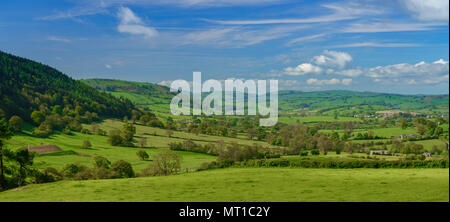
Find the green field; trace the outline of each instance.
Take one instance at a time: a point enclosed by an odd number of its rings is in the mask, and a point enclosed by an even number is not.
[[[45,184],[31,185],[0,193],[0,201],[39,201],[52,202],[75,201],[179,201],[185,202],[206,201],[223,201],[242,202],[261,201],[265,202],[282,201],[296,201],[303,202],[316,201],[341,202],[378,201],[401,202],[406,201],[449,202],[449,169],[443,169],[302,169],[276,168],[230,168],[228,169],[211,170],[163,177],[157,177],[80,181],[64,181]]]
[[[74,135],[57,134],[53,135],[49,138],[42,138],[32,137],[26,134],[17,135],[8,141],[7,146],[13,149],[29,146],[53,144],[61,148],[62,152],[37,155],[33,164],[38,167],[54,167],[60,170],[65,164],[72,163],[80,163],[90,166],[93,162],[93,157],[97,155],[103,156],[112,161],[121,159],[130,162],[135,170],[139,171],[149,165],[153,155],[166,151],[173,152],[168,149],[168,142],[181,141],[181,139],[173,138],[167,138],[167,136],[158,136],[142,135],[145,133],[153,133],[153,128],[138,125],[137,130],[138,135],[136,139],[139,139],[139,135],[147,137],[147,146],[144,148],[133,148],[112,146],[108,143],[106,136],[90,135],[78,133],[74,133]],[[203,163],[215,160],[215,156],[197,153],[175,151],[183,157],[182,164],[182,168],[196,168]],[[99,126],[105,129],[110,129],[116,126],[120,129],[121,122],[112,120],[108,120]],[[150,161],[143,161],[138,158],[136,154],[137,150],[145,150],[150,156]],[[86,149],[82,149],[83,140],[88,140],[92,143],[92,148]]]
[[[307,116],[303,117],[297,116],[282,116],[278,118],[278,122],[283,123],[291,124],[299,122],[300,123],[308,123],[327,122],[336,122],[334,121],[343,122],[353,121],[356,122],[360,122],[361,120],[357,118],[349,117],[338,117],[340,118],[336,119],[335,120],[333,116]]]
[[[143,137],[147,138],[147,146],[144,148],[134,148],[111,146],[107,141],[108,137],[104,136],[83,134],[74,132],[73,135],[57,134],[53,135],[48,138],[41,138],[29,136],[30,129],[26,130],[21,134],[13,136],[8,142],[7,146],[13,149],[30,146],[53,144],[61,148],[62,152],[43,154],[36,156],[34,165],[41,168],[46,167],[54,167],[60,170],[65,164],[72,163],[81,163],[90,166],[95,156],[100,155],[112,161],[122,159],[131,163],[137,172],[148,166],[150,162],[139,160],[135,153],[139,150],[145,150],[150,156],[150,161],[155,154],[167,151],[172,152],[169,148],[169,143],[174,142],[181,142],[190,139],[195,142],[200,144],[215,143],[220,140],[226,143],[234,142],[240,144],[251,145],[255,143],[267,147],[276,147],[262,141],[254,141],[241,138],[234,138],[204,135],[202,134],[197,135],[178,131],[174,132],[170,139],[168,136],[166,130],[157,128],[140,125],[136,125],[136,130],[135,141]],[[175,151],[183,157],[182,164],[182,168],[197,168],[203,163],[216,160],[215,156],[198,153]],[[123,122],[116,120],[108,119],[97,125],[102,129],[108,131],[114,129],[121,129]],[[82,149],[83,140],[88,140],[92,143],[92,148],[86,149]],[[90,125],[84,125],[85,128],[90,129]]]

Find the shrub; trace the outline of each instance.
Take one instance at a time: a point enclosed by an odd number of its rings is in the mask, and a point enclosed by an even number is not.
[[[148,168],[146,168],[143,172],[144,175],[152,176],[161,175],[168,175],[172,174],[176,172],[180,169],[181,162],[181,158],[180,154],[167,152],[165,153],[158,154],[154,156],[153,161]]]
[[[81,130],[82,135],[83,134],[90,134],[90,131],[88,129],[84,128]]]
[[[300,154],[300,156],[308,156],[309,152],[307,151],[301,151]]]
[[[91,169],[87,168],[83,168],[82,170],[77,173],[74,177],[75,180],[85,180],[94,179],[95,177]]]
[[[72,133],[69,127],[66,127],[62,132],[64,133],[62,134],[71,135],[72,135]]]
[[[77,174],[87,169],[89,169],[85,166],[80,164],[75,164],[71,163],[73,164],[66,164],[63,168],[62,173],[64,177],[64,178],[73,179],[77,176]]]
[[[115,161],[111,166],[112,169],[114,173],[114,176],[118,178],[130,178],[135,176],[134,171],[130,163],[126,161],[122,160],[117,160],[119,161]]]
[[[111,165],[111,163],[107,158],[100,156],[95,156],[94,159],[94,167],[98,168],[102,168],[109,169]]]
[[[113,130],[109,132],[108,141],[112,146],[118,146],[122,144],[123,143],[123,139],[120,134],[120,131],[118,130]]]
[[[311,155],[320,155],[320,151],[316,149],[315,150],[311,150]]]
[[[35,169],[33,170],[31,170],[31,175],[33,179],[32,178],[32,183],[45,183],[57,181],[56,180],[53,176],[50,175]]]
[[[144,161],[149,159],[149,157],[148,153],[142,150],[140,150],[136,152],[136,154],[139,158],[140,160]]]
[[[52,133],[52,129],[51,125],[48,124],[44,122],[42,123],[41,123],[39,127],[35,128],[32,134],[38,137],[44,138],[48,137]]]
[[[24,123],[24,121],[18,116],[12,116],[9,121],[9,123],[11,127],[14,132],[20,132],[22,130]]]
[[[82,147],[83,149],[87,149],[92,147],[92,145],[89,140],[84,140],[83,143]]]
[[[46,167],[43,171],[43,173],[54,178],[54,181],[62,180],[63,178],[63,174],[56,169],[52,167]]]

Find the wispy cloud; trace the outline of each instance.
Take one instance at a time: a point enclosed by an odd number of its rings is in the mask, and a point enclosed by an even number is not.
[[[235,26],[233,27],[225,27],[208,29],[208,30],[190,32],[184,35],[183,40],[180,41],[180,44],[186,45],[190,44],[223,46],[240,47],[258,44],[267,41],[277,39],[288,36],[296,31],[304,29],[309,26],[299,26],[277,26],[269,28],[251,28]]]
[[[70,43],[71,41],[70,39],[64,38],[54,36],[50,36],[46,39],[52,41],[67,43]]]
[[[385,43],[367,42],[361,42],[359,43],[342,44],[340,45],[331,46],[331,48],[344,48],[363,47],[413,47],[420,46],[419,44],[403,43]]]
[[[372,23],[354,23],[343,29],[341,32],[346,33],[368,33],[389,32],[393,32],[416,31],[420,31],[431,30],[435,28],[434,26],[443,25],[441,24],[425,24],[403,23],[391,23],[393,22],[386,23],[378,22],[374,22]]]
[[[146,0],[79,0],[75,2],[76,6],[65,11],[58,11],[51,15],[39,17],[38,20],[47,20],[70,19],[78,19],[78,17],[107,13],[112,8],[122,7],[123,5],[140,6],[149,6],[160,5],[187,8],[208,8],[221,7],[244,6],[267,5],[284,3],[286,0],[150,0],[152,1]]]
[[[270,19],[248,20],[205,20],[210,22],[225,25],[260,25],[275,24],[316,23],[324,23],[355,19],[363,15],[365,16],[370,15],[377,14],[381,14],[381,10],[369,7],[362,7],[358,4],[354,3],[347,4],[342,4],[338,5],[332,4],[325,4],[321,6],[332,11],[332,13],[328,13],[325,15],[307,18],[298,18],[276,19]]]
[[[319,39],[327,35],[324,33],[320,34],[313,35],[305,36],[304,36],[297,38],[295,38],[291,40],[287,43],[285,44],[289,46],[297,43],[308,41]]]
[[[335,78],[331,79],[326,79],[320,80],[315,78],[311,78],[306,81],[306,83],[309,85],[349,85],[352,83],[352,79],[346,78],[348,79],[339,79]]]

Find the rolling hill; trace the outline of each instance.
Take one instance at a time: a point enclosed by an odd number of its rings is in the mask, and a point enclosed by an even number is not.
[[[172,98],[175,94],[170,93],[170,88],[156,84],[149,83],[135,82],[126,81],[122,80],[102,79],[86,79],[80,81],[98,90],[112,95],[119,98],[125,98],[131,101],[136,105],[145,108],[149,108],[154,111],[165,112],[169,112],[169,105]]]
[[[279,109],[281,113],[314,112],[318,112],[322,115],[332,115],[336,110],[342,115],[352,116],[355,113],[363,113],[367,111],[374,111],[390,109],[410,111],[425,113],[448,113],[449,105],[449,95],[407,95],[367,92],[360,92],[341,90],[334,90],[311,92],[307,92],[288,90],[283,91],[279,91]],[[89,79],[81,81],[101,91],[107,92],[115,96],[130,99],[134,104],[150,108],[152,110],[168,113],[170,102],[174,94],[170,93],[169,88],[155,84],[149,83],[132,82],[120,80],[96,79]]]
[[[4,116],[9,117],[13,115],[17,115],[27,121],[31,121],[30,116],[33,111],[38,111],[44,113],[58,113],[61,115],[66,114],[70,116],[84,115],[86,112],[95,113],[101,116],[107,116],[122,117],[129,114],[134,107],[130,100],[122,99],[100,92],[77,80],[73,79],[59,71],[49,66],[34,61],[9,54],[0,51],[0,116]]]

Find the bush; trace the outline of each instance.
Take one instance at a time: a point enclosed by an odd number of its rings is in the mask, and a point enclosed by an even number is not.
[[[95,177],[91,169],[87,168],[85,168],[83,169],[76,174],[74,178],[76,180],[84,180],[95,179]]]
[[[43,171],[43,173],[54,178],[54,181],[62,180],[63,178],[63,174],[56,169],[52,167],[46,167]]]
[[[300,154],[300,156],[308,156],[309,152],[307,151],[301,151]]]
[[[316,149],[315,150],[311,150],[311,155],[320,155],[320,151]]]
[[[158,154],[154,156],[153,161],[148,168],[144,169],[142,175],[150,176],[165,175],[170,175],[176,172],[180,169],[181,163],[181,159],[182,159],[180,155],[176,153],[171,153],[168,152],[164,153]]]
[[[84,149],[88,149],[92,147],[92,145],[89,140],[84,140],[83,143],[82,148]]]
[[[90,131],[88,129],[84,128],[81,130],[82,135],[83,134],[90,134]]]
[[[62,173],[64,177],[64,178],[71,179],[76,179],[78,173],[89,169],[85,166],[80,164],[75,164],[71,163],[73,164],[68,164],[63,167]]]
[[[22,130],[24,123],[24,121],[18,116],[12,116],[9,121],[9,123],[11,127],[14,132],[20,132]]]
[[[115,161],[111,166],[112,169],[116,178],[130,178],[135,176],[134,171],[130,163],[126,161],[122,160],[117,160],[119,161]]]
[[[52,182],[60,180],[62,180],[62,176],[55,168],[47,167],[42,171],[35,169],[31,170],[31,175],[33,179],[32,178],[32,183],[45,183]]]
[[[62,134],[71,135],[72,135],[72,133],[69,127],[66,127],[62,132],[64,133]]]
[[[108,138],[108,142],[113,146],[118,146],[122,144],[123,143],[123,139],[120,135],[120,131],[110,131]]]
[[[107,158],[100,156],[95,156],[94,159],[94,167],[98,168],[102,168],[109,169],[111,165],[111,163]]]
[[[144,161],[149,159],[149,157],[148,153],[142,150],[140,150],[136,152],[136,154],[139,158],[140,160]]]

